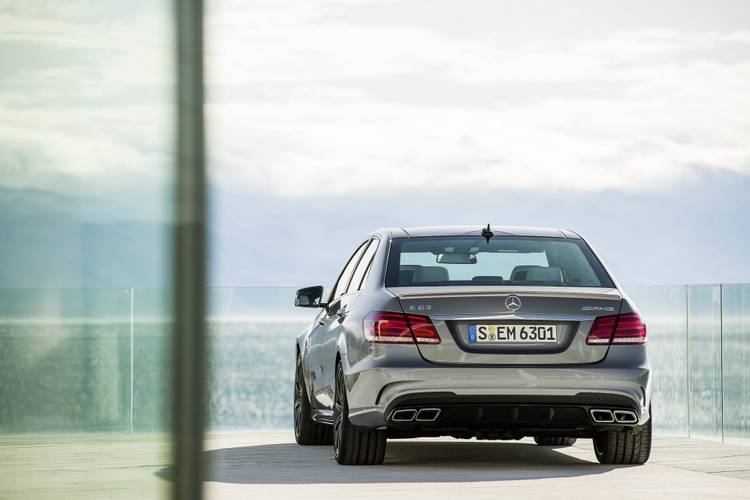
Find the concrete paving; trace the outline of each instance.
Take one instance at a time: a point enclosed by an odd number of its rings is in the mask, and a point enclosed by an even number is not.
[[[629,498],[750,498],[750,448],[682,438],[656,438],[651,460],[644,466],[602,466],[595,461],[590,440],[580,440],[575,446],[566,448],[538,447],[530,439],[517,442],[484,442],[437,439],[389,441],[385,465],[373,467],[339,467],[333,460],[331,447],[297,447],[289,433],[271,432],[234,432],[208,435],[205,456],[209,465],[205,485],[207,499],[286,499],[387,498],[434,499],[519,497],[524,498],[576,499]],[[143,435],[117,437],[71,435],[0,437],[0,499],[35,499],[166,498],[169,490],[169,445],[163,436]]]

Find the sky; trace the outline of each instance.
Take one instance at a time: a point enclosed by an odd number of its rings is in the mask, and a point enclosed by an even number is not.
[[[442,224],[496,224],[566,227],[582,233],[599,249],[619,279],[629,284],[750,282],[747,248],[750,244],[750,3],[743,1],[453,1],[282,1],[215,0],[206,2],[206,106],[210,192],[210,281],[217,286],[292,286],[331,282],[356,244],[376,227]],[[0,1],[0,205],[0,229],[10,236],[0,257],[13,265],[0,272],[0,286],[118,286],[159,284],[167,273],[174,128],[171,3],[80,0]],[[44,245],[53,233],[57,245]]]

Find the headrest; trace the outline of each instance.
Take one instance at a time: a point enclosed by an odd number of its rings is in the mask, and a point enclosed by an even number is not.
[[[511,281],[525,281],[527,278],[527,274],[530,269],[542,267],[537,265],[520,265],[513,268],[511,275]]]
[[[503,281],[503,277],[502,276],[482,275],[478,275],[473,277],[472,276],[472,281]]]
[[[409,284],[413,283],[414,275],[417,268],[423,267],[419,265],[401,265],[399,268],[399,282],[402,284]]]
[[[414,273],[413,280],[414,283],[443,282],[449,280],[449,275],[446,268],[439,266],[424,266],[416,269]]]
[[[420,267],[422,267],[421,265],[411,264],[403,264],[399,266],[399,270],[402,271],[413,271]]]
[[[528,270],[525,281],[529,281],[551,283],[563,283],[562,273],[559,267],[535,267]]]

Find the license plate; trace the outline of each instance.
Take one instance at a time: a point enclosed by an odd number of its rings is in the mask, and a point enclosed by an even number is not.
[[[556,325],[503,325],[469,324],[468,342],[473,343],[548,343],[557,341]]]

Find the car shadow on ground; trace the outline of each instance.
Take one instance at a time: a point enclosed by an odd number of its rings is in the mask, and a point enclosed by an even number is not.
[[[389,441],[384,464],[379,466],[340,466],[333,460],[332,446],[302,446],[292,443],[284,443],[217,449],[204,452],[204,459],[207,466],[206,481],[241,484],[281,484],[463,482],[518,480],[581,476],[605,473],[615,468],[571,456],[553,447],[543,447],[527,443],[475,442],[466,443],[411,441]],[[168,480],[172,474],[169,468],[156,473],[160,477]]]

